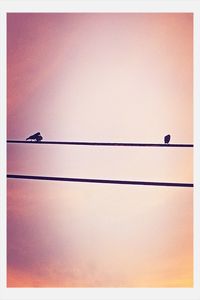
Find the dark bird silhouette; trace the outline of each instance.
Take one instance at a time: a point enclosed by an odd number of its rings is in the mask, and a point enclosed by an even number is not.
[[[29,136],[26,140],[37,141],[35,142],[40,142],[43,138],[40,133],[41,132],[38,132],[33,135]]]
[[[170,135],[166,135],[164,138],[165,145],[166,143],[167,145],[170,141],[171,136]]]
[[[40,141],[44,138],[40,135],[39,134],[36,138],[37,143],[38,142],[42,142]]]

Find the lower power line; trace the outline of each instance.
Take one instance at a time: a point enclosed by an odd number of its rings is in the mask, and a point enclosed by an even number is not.
[[[7,177],[9,179],[16,179],[35,180],[52,181],[73,182],[92,183],[107,184],[128,185],[133,185],[152,186],[156,186],[175,187],[193,187],[193,183],[187,183],[167,182],[159,182],[139,181],[119,180],[96,179],[82,178],[73,178],[59,177],[39,176],[26,175],[8,174]]]

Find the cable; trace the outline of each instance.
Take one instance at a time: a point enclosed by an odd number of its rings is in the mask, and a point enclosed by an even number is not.
[[[135,147],[193,147],[193,144],[168,144],[148,143],[134,143],[108,142],[91,142],[71,141],[49,141],[35,142],[19,140],[7,140],[7,143],[12,143],[38,145],[50,144],[51,145],[70,145],[89,146],[116,146]]]
[[[139,185],[154,186],[183,187],[193,187],[193,183],[185,183],[165,182],[155,182],[137,181],[117,180],[96,179],[78,178],[53,177],[41,176],[39,176],[25,175],[7,174],[7,178],[10,179],[20,179],[37,180],[56,181],[80,182],[89,183],[111,184],[128,185]]]

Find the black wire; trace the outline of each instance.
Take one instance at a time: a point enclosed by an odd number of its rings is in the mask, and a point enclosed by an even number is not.
[[[157,182],[137,181],[117,180],[96,179],[80,178],[72,178],[58,177],[40,176],[24,175],[8,174],[7,177],[9,179],[19,179],[38,180],[57,181],[79,182],[90,183],[110,184],[129,185],[140,185],[153,186],[182,187],[193,187],[193,183],[185,183],[165,182]]]
[[[35,142],[19,140],[7,140],[7,143],[12,143],[38,145],[46,144],[61,145],[66,145],[93,146],[116,146],[135,147],[193,147],[193,144],[169,144],[149,143],[131,143],[111,142],[92,142],[72,141],[47,141]]]

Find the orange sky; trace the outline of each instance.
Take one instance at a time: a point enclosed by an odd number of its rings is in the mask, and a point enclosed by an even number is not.
[[[143,14],[22,14],[8,14],[8,139],[24,139],[32,133],[40,131],[46,140],[63,140],[129,142],[149,142],[162,143],[164,135],[170,133],[172,137],[172,143],[193,143],[193,97],[192,93],[193,83],[192,51],[193,37],[193,15],[188,13],[158,14],[147,13]],[[91,287],[117,287],[121,286],[138,287],[174,287],[193,286],[192,224],[193,196],[191,188],[108,186],[92,184],[20,181],[8,180],[8,286]],[[8,173],[93,178],[182,182],[192,182],[192,150],[188,148],[125,148],[34,145],[16,145],[8,145]]]

